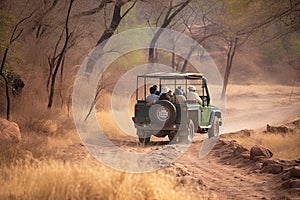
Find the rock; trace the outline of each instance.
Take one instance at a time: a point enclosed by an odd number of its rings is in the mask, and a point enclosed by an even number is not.
[[[187,176],[185,175],[190,175],[190,173],[187,168],[183,165],[178,163],[175,163],[174,165],[176,172],[176,176],[178,177]]]
[[[250,151],[250,159],[253,160],[257,160],[265,158],[271,158],[273,155],[273,153],[269,150],[261,146],[257,145],[256,145],[252,147]]]
[[[221,135],[220,138],[243,138],[248,137],[255,132],[252,130],[244,129],[246,130],[241,130],[236,132],[224,134]]]
[[[261,173],[267,173],[278,174],[282,172],[283,172],[284,168],[282,164],[277,160],[267,160],[263,162],[261,169]]]
[[[19,127],[16,123],[8,121],[9,120],[4,119],[0,119],[0,146],[3,147],[8,145],[12,145],[20,143],[21,139],[21,135]]]
[[[283,172],[283,166],[282,166],[279,164],[270,164],[272,165],[263,166],[261,170],[261,173],[265,173],[278,174],[282,172]]]
[[[268,123],[267,125],[267,132],[272,133],[287,133],[291,130],[289,128],[285,126],[281,126],[277,127],[275,126],[270,126]]]
[[[247,152],[244,152],[240,155],[245,159],[250,159],[250,154],[248,150]]]
[[[250,151],[241,145],[240,144],[236,144],[234,151],[233,150],[234,155],[240,155],[245,152],[249,152]]]
[[[300,166],[295,166],[289,170],[290,172],[290,177],[292,177],[300,179]]]
[[[292,124],[296,126],[298,128],[300,128],[300,119],[297,120],[292,122]]]
[[[280,164],[280,161],[278,160],[265,160],[263,163],[262,167],[269,165],[273,165]]]
[[[288,189],[291,188],[300,188],[300,179],[295,179],[297,180],[292,179],[284,182],[283,182],[281,186],[284,188]]]
[[[205,185],[202,179],[199,179],[195,182],[200,185]]]

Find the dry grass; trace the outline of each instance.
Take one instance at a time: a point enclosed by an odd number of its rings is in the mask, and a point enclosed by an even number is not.
[[[86,162],[81,164],[66,164],[56,161],[43,161],[45,162],[32,163],[28,162],[8,167],[3,165],[0,169],[0,198],[3,199],[186,199],[199,199],[200,197],[188,189],[178,185],[174,179],[161,173],[138,175],[140,174],[127,174],[113,171],[101,166],[94,166],[90,163]]]
[[[31,119],[23,128],[22,142],[17,149],[7,149],[7,151],[1,151],[0,158],[0,199],[186,199],[205,199],[199,193],[196,187],[192,185],[183,185],[174,176],[166,175],[164,171],[158,171],[153,173],[143,174],[132,174],[115,171],[109,168],[103,166],[89,157],[87,157],[79,161],[75,158],[71,157],[65,162],[55,158],[56,151],[60,148],[65,147],[80,141],[74,130],[68,128],[68,124],[65,129],[62,124],[67,125],[66,121],[55,120],[48,115],[51,120],[41,117],[37,120]],[[214,197],[214,194],[209,194],[205,191],[201,191],[206,197]],[[56,134],[53,133],[53,127],[56,127]]]
[[[276,159],[284,159],[288,160],[299,159],[300,157],[300,134],[291,134],[291,133],[283,135],[284,134],[274,134],[268,133],[256,132],[249,137],[245,137],[239,138],[241,137],[231,138],[235,140],[240,144],[249,149],[255,145],[260,145],[269,149],[273,152],[273,158]]]

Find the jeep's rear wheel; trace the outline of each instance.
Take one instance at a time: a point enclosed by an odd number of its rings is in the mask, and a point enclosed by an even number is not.
[[[150,143],[150,137],[147,137],[147,136],[144,131],[138,129],[137,131],[138,139],[139,137],[139,142],[144,146]]]
[[[214,137],[218,137],[219,135],[219,118],[215,116],[213,121],[212,126],[208,131],[208,137],[210,138]]]
[[[169,132],[168,135],[169,140],[171,141],[176,137],[176,133],[174,132]]]
[[[150,137],[146,138],[140,138],[139,136],[139,141],[143,146],[149,144],[150,142]]]

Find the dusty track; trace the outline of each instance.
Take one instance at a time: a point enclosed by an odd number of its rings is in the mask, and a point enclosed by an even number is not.
[[[184,154],[167,168],[161,169],[163,173],[166,173],[176,177],[181,183],[185,184],[187,182],[200,190],[207,190],[212,194],[216,194],[218,198],[227,199],[288,199],[286,198],[296,199],[300,195],[299,191],[293,192],[281,188],[281,176],[270,174],[263,174],[259,172],[257,163],[253,161],[232,155],[232,151],[223,142],[219,140],[209,154],[201,160],[199,157],[199,151],[205,137],[202,135],[197,135],[194,142]],[[114,143],[121,148],[127,151],[133,151],[141,153],[146,152],[150,152],[156,149],[164,147],[168,142],[152,142],[148,147],[142,147],[137,141],[132,138],[127,138],[127,140],[114,140]],[[85,159],[89,156],[83,146],[84,145],[76,144],[78,145],[73,145],[63,151],[63,157],[69,160],[71,156],[77,160]],[[160,155],[160,159],[167,159],[168,155]]]
[[[162,173],[167,173],[179,179],[182,184],[189,182],[197,188],[206,190],[218,195],[218,199],[283,199],[300,199],[300,190],[286,190],[281,187],[282,181],[282,175],[264,174],[260,172],[258,163],[232,154],[232,150],[219,141],[208,155],[202,159],[199,158],[199,152],[206,135],[197,135],[193,143],[182,156],[168,167],[163,169]],[[290,88],[279,86],[275,87],[261,86],[231,86],[228,99],[226,121],[224,130],[227,132],[249,128],[253,129],[263,127],[268,123],[276,123],[300,115],[300,89],[296,88],[292,96],[290,94]],[[115,145],[126,151],[141,153],[149,152],[169,146],[167,140],[163,141],[154,139],[149,146],[143,147],[139,144],[137,138],[126,136],[119,137],[117,133],[112,140]],[[74,144],[60,151],[59,158],[66,160],[80,160],[85,159],[90,156],[82,144]],[[158,155],[159,160],[168,159],[168,154]],[[113,135],[114,131],[109,131]]]
[[[288,196],[287,192],[280,190],[280,181],[276,175],[262,174],[258,172],[256,163],[247,159],[234,157],[228,149],[219,141],[211,152],[203,159],[199,159],[198,155],[201,144],[201,140],[197,139],[188,151],[177,162],[188,168],[192,173],[194,177],[202,179],[207,189],[218,193],[226,199],[261,199],[264,197],[268,199],[282,196]]]

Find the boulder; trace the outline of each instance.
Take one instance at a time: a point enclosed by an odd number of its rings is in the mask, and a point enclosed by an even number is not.
[[[241,130],[236,132],[230,133],[228,133],[220,135],[220,138],[228,139],[233,138],[243,138],[248,137],[255,132],[252,130],[244,129],[246,130]]]
[[[268,133],[287,133],[291,131],[288,127],[284,126],[278,126],[280,127],[273,126],[269,126],[271,125],[267,124],[267,128],[266,129]]]
[[[237,144],[236,147],[233,152],[235,154],[233,155],[239,156],[237,155],[241,155],[246,152],[248,152],[250,151],[241,145]]]
[[[293,179],[283,182],[281,186],[284,188],[288,189],[291,188],[300,188],[300,180],[298,179],[294,180]]]
[[[261,173],[265,173],[278,174],[282,172],[283,172],[283,166],[282,166],[278,164],[273,164],[271,165],[263,166],[261,170]]]
[[[283,172],[284,168],[282,164],[279,161],[275,160],[268,160],[264,161],[261,169],[261,173],[265,173],[278,174],[282,172]]]
[[[21,139],[21,135],[19,127],[16,123],[8,121],[8,120],[0,118],[0,146],[3,147],[8,145],[12,145],[20,143]]]
[[[250,159],[253,160],[257,160],[266,158],[270,158],[274,155],[273,154],[270,150],[258,145],[256,145],[252,147],[250,151]]]
[[[292,177],[300,179],[300,166],[295,166],[289,170],[290,172],[290,177]]]

